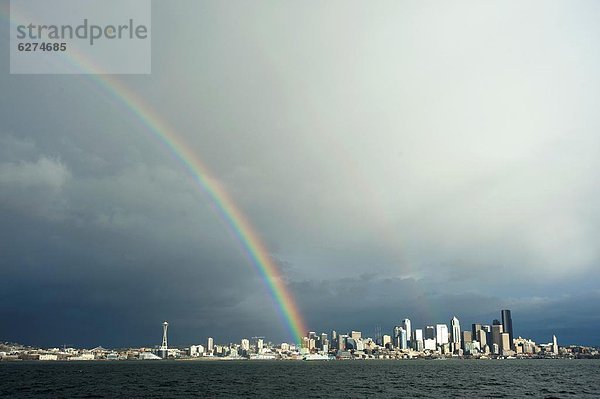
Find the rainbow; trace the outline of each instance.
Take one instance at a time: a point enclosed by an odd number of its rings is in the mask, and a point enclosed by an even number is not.
[[[218,215],[229,227],[251,264],[259,274],[266,285],[281,318],[285,323],[292,339],[299,345],[307,330],[304,321],[293,296],[282,279],[279,267],[270,256],[268,250],[257,233],[244,214],[218,181],[212,178],[208,168],[196,154],[190,151],[183,138],[165,121],[160,119],[156,112],[141,100],[137,95],[114,78],[109,75],[90,75],[116,100],[126,107],[163,146],[169,150],[192,177],[196,184],[209,197]]]
[[[199,156],[191,151],[183,138],[153,109],[131,90],[115,78],[104,74],[75,54],[71,54],[68,59],[79,69],[93,74],[87,75],[100,88],[127,111],[145,127],[147,132],[166,148],[179,162],[190,175],[195,183],[208,197],[218,215],[227,225],[252,266],[261,277],[271,297],[275,307],[292,340],[299,345],[307,330],[305,323],[293,296],[283,280],[278,266],[270,256],[268,250],[257,232],[231,197],[217,180],[211,177],[211,173]],[[13,15],[7,19],[14,25]]]

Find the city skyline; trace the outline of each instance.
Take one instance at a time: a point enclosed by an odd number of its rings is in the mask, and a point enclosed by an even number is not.
[[[536,359],[561,358],[599,358],[598,346],[572,345],[558,344],[558,337],[553,334],[550,342],[537,342],[529,337],[513,336],[511,310],[503,309],[501,313],[503,320],[494,319],[491,324],[473,323],[470,329],[461,329],[459,319],[454,315],[448,324],[440,323],[421,327],[413,325],[411,319],[405,318],[400,325],[395,326],[390,334],[383,333],[378,326],[374,337],[357,330],[321,332],[310,331],[302,335],[298,342],[285,342],[275,343],[263,336],[243,337],[236,342],[222,343],[210,336],[205,341],[183,346],[168,344],[168,320],[162,323],[162,345],[120,348],[107,348],[100,345],[93,348],[79,348],[70,346],[41,348],[0,341],[0,361],[31,360],[47,361],[66,360],[70,361],[93,360],[240,360],[353,360],[376,359],[391,360],[452,358],[457,359],[501,359],[532,358]]]
[[[168,319],[170,342],[192,343],[196,337],[212,335],[226,341],[265,334],[275,341],[290,341],[306,329],[361,331],[375,336],[378,324],[387,335],[407,317],[414,328],[447,324],[455,314],[464,333],[472,323],[486,322],[545,343],[554,333],[565,344],[597,345],[600,340],[599,292],[600,169],[597,103],[600,99],[600,55],[592,38],[600,36],[600,3],[583,1],[459,1],[451,3],[382,0],[374,4],[359,1],[251,3],[182,0],[174,4],[152,1],[152,73],[148,75],[14,75],[5,62],[0,68],[0,275],[5,283],[0,291],[0,339],[44,346],[61,344],[123,346],[155,343],[155,328]],[[0,0],[0,35],[10,36],[9,0]],[[9,40],[0,42],[0,50],[9,55]],[[503,319],[496,309],[512,309]]]
[[[498,319],[465,325],[465,329],[461,328],[460,320],[455,314],[447,323],[439,322],[425,324],[421,326],[415,324],[408,318],[403,319],[401,323],[388,330],[382,328],[379,324],[371,331],[352,328],[343,333],[344,329],[316,329],[304,333],[303,338],[314,336],[318,339],[322,335],[333,340],[333,336],[343,334],[347,337],[353,338],[353,333],[359,338],[371,339],[384,347],[386,338],[393,346],[403,349],[414,348],[415,341],[423,341],[428,338],[427,329],[432,328],[432,338],[436,340],[436,345],[443,344],[456,344],[461,345],[465,341],[463,333],[473,331],[472,340],[482,342],[482,346],[486,345],[486,339],[489,344],[495,343],[492,337],[493,327]],[[507,323],[498,323],[502,328],[498,334],[508,333],[508,342],[512,342],[518,338],[531,339],[520,334],[514,335],[512,328],[511,310],[503,309],[500,317],[507,315]],[[549,342],[556,341],[556,336],[553,332],[548,339],[533,339],[538,342]],[[264,335],[253,336],[274,345],[277,344]],[[487,331],[486,338],[480,339],[480,335],[475,332],[480,330]],[[281,341],[289,345],[297,345],[293,342]],[[210,336],[207,340],[211,341],[216,337]],[[572,342],[564,345],[580,345]],[[248,339],[239,337],[238,341]],[[183,343],[184,346],[191,343]],[[501,338],[495,340],[500,342]]]
[[[494,343],[502,342],[502,334],[506,333],[506,342],[514,342],[516,338],[531,339],[535,342],[545,342],[544,337],[532,337],[520,334],[514,334],[512,327],[512,312],[508,309],[504,309],[500,312],[502,320],[494,319],[490,321],[473,323],[469,324],[460,322],[460,318],[455,315],[446,323],[436,321],[418,325],[408,318],[402,319],[401,323],[389,329],[383,328],[380,324],[376,325],[372,331],[355,328],[347,330],[345,337],[353,338],[353,333],[359,338],[369,339],[381,346],[386,346],[386,342],[395,347],[401,349],[423,350],[439,348],[439,344],[457,345],[464,349],[464,341],[476,341],[480,343],[482,348],[486,345],[490,346]],[[157,354],[166,354],[167,347],[176,347],[193,346],[199,343],[197,339],[187,342],[177,342],[173,345],[167,345],[167,329],[170,323],[165,320],[162,324],[162,344],[143,343],[142,347],[153,347],[157,350]],[[325,336],[327,340],[329,333],[331,337],[343,334],[344,329],[315,329],[315,331],[306,331],[298,343],[293,340],[284,340],[279,342],[284,344],[298,347],[302,346],[305,338]],[[221,345],[228,342],[231,346],[237,339],[224,340],[217,336],[209,334],[207,348],[213,347],[215,337]],[[253,335],[252,338],[260,338],[260,341],[276,346],[276,340],[270,339],[268,335]],[[563,342],[563,345],[572,346],[583,345],[576,342]],[[104,344],[95,343],[90,346],[111,347]],[[133,347],[137,345],[112,346],[113,348]],[[248,341],[248,339],[238,335],[237,341]],[[424,341],[428,339],[436,342],[429,345]],[[550,336],[556,343],[556,336],[553,332]],[[416,345],[415,341],[421,341],[420,345]],[[593,347],[599,344],[586,344]],[[47,345],[47,347],[60,346],[56,345]],[[24,344],[32,344],[13,340]]]
[[[293,343],[283,342],[278,344],[265,340],[265,336],[255,336],[250,339],[242,338],[239,345],[230,342],[227,346],[214,345],[214,337],[208,337],[206,346],[196,344],[184,349],[189,357],[219,356],[224,357],[243,357],[253,359],[274,360],[272,348],[280,348],[279,356],[288,352],[303,356],[318,356],[309,360],[327,360],[324,356],[329,355],[329,359],[358,358],[376,353],[378,358],[386,358],[390,351],[401,354],[401,358],[408,358],[430,356],[490,358],[488,357],[509,358],[528,356],[556,357],[560,354],[568,356],[573,355],[573,350],[594,351],[593,347],[588,348],[572,344],[567,346],[567,350],[559,351],[558,339],[553,333],[551,342],[545,343],[537,343],[529,338],[514,335],[511,310],[501,309],[502,323],[495,319],[490,324],[473,323],[470,331],[461,329],[459,319],[454,315],[450,321],[450,331],[447,324],[436,324],[413,329],[412,321],[406,317],[401,324],[394,327],[391,335],[383,333],[378,325],[374,336],[364,335],[362,331],[351,330],[345,333],[335,330],[320,333],[309,331],[301,337],[300,342]],[[160,358],[165,359],[172,356],[176,358],[182,355],[178,347],[172,355],[168,352],[166,342],[166,328],[168,324],[165,320],[163,324],[163,341],[156,353]]]

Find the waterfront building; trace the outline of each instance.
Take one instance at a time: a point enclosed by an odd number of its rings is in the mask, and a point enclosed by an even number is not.
[[[386,334],[382,336],[382,346],[386,348],[390,348],[392,344],[392,337],[389,335]]]
[[[424,337],[423,333],[423,329],[415,329],[414,332],[414,339],[417,340],[423,341]]]
[[[328,351],[330,347],[330,341],[327,339],[325,339],[321,341],[321,349],[324,351]]]
[[[472,355],[476,353],[477,353],[476,346],[476,344],[479,344],[475,341],[465,341],[463,342],[464,348],[464,353],[467,355]]]
[[[399,348],[401,344],[401,332],[403,329],[403,327],[399,325],[398,325],[394,327],[393,332],[393,345],[397,348]]]
[[[501,342],[500,346],[501,350],[501,355],[506,356],[512,355],[513,351],[511,349],[512,346],[510,342],[510,334],[507,332],[503,332],[501,335]]]
[[[492,350],[491,348],[492,353],[498,355],[500,351],[499,349],[499,345],[495,343],[493,344],[492,345]]]
[[[477,331],[477,335],[476,339],[480,344],[482,348],[486,346],[487,344],[487,332],[482,329]]]
[[[399,349],[404,350],[408,349],[408,342],[407,338],[408,336],[407,332],[403,327],[400,331],[399,348]]]
[[[559,351],[558,349],[559,349],[557,341],[557,339],[556,335],[553,335],[553,337],[552,350],[555,355],[558,355]]]
[[[414,349],[419,352],[422,352],[425,348],[424,349],[424,344],[423,340],[415,340],[414,345]]]
[[[345,339],[345,350],[349,350],[348,351],[357,349],[356,348],[356,342],[353,338],[349,337]]]
[[[436,327],[436,336],[437,344],[441,346],[445,344],[449,343],[449,339],[448,326],[445,324],[437,324]]]
[[[454,316],[451,321],[452,337],[452,341],[454,344],[456,350],[460,347],[461,340],[461,336],[460,323],[457,317],[455,316]]]
[[[355,349],[358,351],[363,351],[365,348],[365,342],[361,339],[363,338],[358,338],[360,339],[355,340]]]
[[[497,320],[492,321],[492,354],[498,355],[502,349],[502,334],[504,330],[501,323]]]
[[[499,323],[497,324],[493,324],[492,327],[492,353],[497,354],[499,354],[502,347],[502,338],[501,334],[505,331],[503,331],[503,326]]]
[[[351,331],[350,337],[355,340],[361,339],[362,335],[363,334],[359,331]]]
[[[205,351],[205,349],[203,345],[191,345],[189,349],[189,356],[194,357],[198,357],[203,355]]]
[[[489,325],[482,325],[481,328],[481,330],[485,332],[485,339],[486,343],[488,346],[492,344],[492,327]]]
[[[302,337],[301,342],[301,348],[306,348],[306,350],[309,346],[309,338],[307,337]]]
[[[424,342],[424,349],[426,350],[430,350],[434,351],[437,349],[436,340],[434,339],[425,339]]]
[[[396,326],[394,329],[394,343],[393,341],[394,346],[400,349],[408,349],[408,341],[407,332],[404,328],[400,326]]]
[[[452,352],[451,348],[450,343],[446,343],[442,345],[441,344],[440,349],[442,354],[450,354]]]
[[[242,351],[249,351],[250,347],[250,343],[248,339],[243,339],[242,338],[240,347]]]
[[[534,341],[530,340],[519,337],[515,339],[514,345],[516,349],[517,353],[530,354],[536,353],[537,351],[536,345]]]
[[[511,311],[507,309],[501,311],[501,312],[503,331],[504,332],[509,334],[509,340],[511,348],[512,348],[514,338],[513,331],[513,326],[512,322]]]
[[[425,331],[425,339],[435,339],[436,337],[436,331],[434,326],[426,326]]]
[[[257,348],[257,353],[262,353],[262,352],[264,345],[264,340],[261,338],[260,337],[257,341],[256,350]]]
[[[466,354],[466,343],[471,343],[472,341],[472,332],[470,331],[463,331],[462,334],[462,348],[465,352]]]
[[[412,336],[412,332],[411,323],[410,319],[406,318],[402,321],[402,326],[406,332],[407,338],[407,345],[409,345],[413,338]]]
[[[415,329],[413,335],[412,349],[419,351],[422,351],[424,346],[423,342],[424,338],[423,330],[421,329]]]
[[[477,335],[477,331],[481,330],[482,329],[482,325],[478,323],[474,323],[473,325],[472,323],[472,329],[471,334],[472,332],[472,338],[475,339],[476,339]]]
[[[348,337],[347,335],[343,334],[342,335],[338,335],[338,342],[337,349],[340,351],[346,351],[347,349],[347,345],[346,345]]]
[[[208,337],[207,342],[207,353],[210,355],[212,355],[214,351],[214,341],[212,337]]]

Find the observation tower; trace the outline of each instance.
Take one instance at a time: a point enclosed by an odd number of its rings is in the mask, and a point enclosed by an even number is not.
[[[165,359],[168,357],[168,353],[167,336],[168,322],[164,321],[162,325],[163,325],[163,334],[162,343],[159,349],[159,357]]]

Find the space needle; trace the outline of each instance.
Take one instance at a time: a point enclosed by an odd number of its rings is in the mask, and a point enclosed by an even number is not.
[[[159,356],[164,359],[168,358],[168,353],[167,336],[168,322],[164,321],[162,325],[163,325],[163,336],[162,343],[159,349]]]

